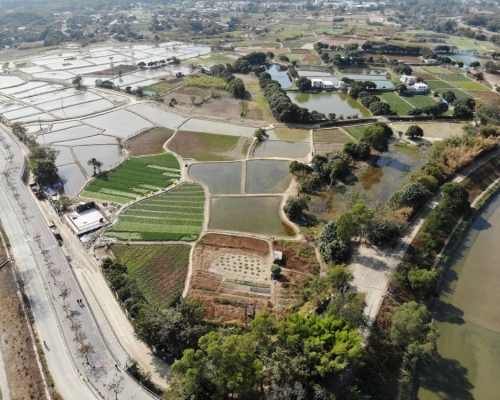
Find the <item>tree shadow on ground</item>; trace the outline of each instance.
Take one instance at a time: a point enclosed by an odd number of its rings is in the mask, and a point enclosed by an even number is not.
[[[460,364],[457,360],[444,358],[440,355],[436,354],[431,361],[419,363],[419,383],[421,387],[438,395],[439,399],[450,400],[475,400],[471,392],[474,387],[467,377],[467,369]]]
[[[452,304],[439,301],[436,306],[433,314],[433,318],[439,322],[443,322],[455,324],[459,324],[460,325],[465,323],[465,320],[463,318],[464,312],[460,309],[452,305]]]

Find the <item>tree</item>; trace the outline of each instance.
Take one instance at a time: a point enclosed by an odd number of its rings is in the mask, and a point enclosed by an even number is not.
[[[199,339],[199,350],[187,349],[181,359],[172,366],[172,370],[179,380],[179,386],[178,391],[183,399],[203,399],[218,398],[222,399],[233,398],[251,398],[257,395],[257,384],[262,379],[263,373],[262,361],[258,359],[256,352],[257,344],[249,334],[243,335],[233,335],[223,338],[218,332],[211,332]],[[212,392],[216,396],[211,396]]]
[[[11,129],[13,134],[17,136],[23,143],[27,143],[28,141],[27,134],[26,136],[27,131],[25,127],[24,127],[18,122],[11,124]]]
[[[233,97],[238,98],[243,98],[245,94],[245,86],[242,80],[238,78],[236,78],[229,83],[228,87],[229,91]]]
[[[407,86],[404,83],[400,83],[395,86],[396,91],[401,94],[402,93],[403,93],[407,90]]]
[[[83,77],[79,75],[78,75],[72,80],[72,84],[77,88],[81,88],[82,86]]]
[[[478,61],[474,61],[470,63],[469,66],[469,67],[473,68],[481,66],[481,63]]]
[[[128,94],[132,94],[132,90],[131,86],[126,86],[125,88],[125,92]]]
[[[453,118],[462,119],[470,119],[474,116],[474,111],[463,103],[459,103],[454,106],[453,114]]]
[[[370,104],[369,109],[371,113],[375,116],[386,115],[391,115],[392,111],[389,104],[379,101],[375,101]]]
[[[360,141],[367,143],[371,147],[377,151],[384,152],[388,150],[388,144],[389,142],[383,127],[373,125],[364,129],[361,136]]]
[[[414,268],[409,270],[407,277],[411,288],[424,294],[428,293],[432,290],[436,288],[437,283],[439,275],[439,271],[433,270],[433,271],[425,269]]]
[[[297,219],[301,217],[304,210],[308,209],[309,196],[302,195],[297,198],[293,197],[289,197],[284,205],[283,210],[287,216],[291,219]]]
[[[118,394],[119,394],[124,390],[125,386],[125,380],[123,376],[120,376],[120,377],[113,380],[108,384],[108,389],[113,392],[115,393],[115,400],[118,399]]]
[[[433,353],[436,349],[436,340],[438,336],[436,328],[432,325],[430,313],[424,305],[419,306],[416,302],[412,301],[404,304],[396,310],[394,314],[387,314],[392,321],[392,325],[390,331],[390,338],[393,344],[402,347],[407,354],[412,357],[413,361],[424,358]]]
[[[348,211],[341,215],[337,222],[337,236],[344,241],[348,241],[357,236],[366,238],[368,234],[368,229],[370,226],[373,219],[373,211],[369,209],[363,201],[359,201]]]
[[[346,242],[338,237],[337,232],[337,223],[332,220],[324,226],[318,238],[318,249],[325,262],[332,262],[339,263],[345,261],[349,257],[350,251]]]
[[[64,195],[63,195],[59,197],[59,198],[55,203],[54,205],[57,210],[61,211],[65,211],[71,206],[72,202],[70,198]]]
[[[448,91],[442,94],[442,98],[446,100],[449,104],[452,104],[457,98],[454,92],[450,91]]]
[[[281,268],[280,266],[276,264],[272,264],[271,268],[271,272],[274,278],[278,278],[281,272]]]
[[[53,160],[47,159],[42,159],[32,163],[32,171],[34,175],[34,179],[36,183],[43,185],[44,184],[49,184],[53,183],[58,180],[58,169]]]
[[[444,184],[441,188],[444,197],[445,205],[451,209],[457,211],[466,211],[470,208],[469,197],[469,193],[463,184],[456,182],[449,182]]]
[[[103,164],[103,163],[95,158],[92,158],[87,161],[87,165],[92,166],[93,168],[93,176],[97,175],[96,174],[96,168],[100,170],[98,171],[101,172],[101,168]]]
[[[413,139],[416,137],[423,137],[424,133],[422,128],[421,128],[417,125],[412,125],[406,130],[405,135],[409,137],[411,138],[409,139]]]
[[[485,68],[487,72],[492,73],[496,73],[499,69],[500,68],[497,63],[494,63],[496,62],[489,60],[491,61],[487,61],[484,65],[484,69]]]
[[[263,128],[259,128],[254,131],[254,136],[257,140],[257,142],[261,142],[265,139],[266,135],[266,133],[264,129]]]
[[[266,57],[267,57],[272,60],[273,58],[274,60],[274,56],[275,56],[273,52],[269,51],[266,53]]]
[[[312,83],[311,80],[306,77],[301,77],[297,80],[296,84],[299,90],[304,91],[310,90],[311,88]]]

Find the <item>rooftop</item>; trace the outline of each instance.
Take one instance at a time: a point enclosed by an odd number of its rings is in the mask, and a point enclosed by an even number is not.
[[[79,212],[72,212],[65,215],[66,221],[71,229],[78,235],[80,235],[97,229],[110,223],[108,221],[104,216],[97,208],[93,208],[91,209]]]

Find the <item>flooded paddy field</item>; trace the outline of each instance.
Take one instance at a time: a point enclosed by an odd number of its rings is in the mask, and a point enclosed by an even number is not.
[[[262,197],[236,197],[212,198],[212,209],[209,229],[228,231],[234,231],[266,235],[271,236],[296,236],[293,228],[284,222],[280,216],[280,212],[282,196],[264,196]]]
[[[287,158],[296,159],[305,158],[311,151],[309,143],[297,142],[292,142],[269,140],[256,144],[254,148],[253,147],[252,157],[270,157]]]
[[[63,183],[64,193],[71,195],[76,195],[78,190],[84,183],[86,179],[79,166],[75,163],[58,167],[58,174],[61,179]]]
[[[191,165],[189,169],[189,176],[193,179],[206,185],[209,189],[210,193],[215,194],[240,194],[242,189],[242,162],[233,162],[219,163],[215,162],[213,163],[203,163]]]
[[[267,136],[271,140],[296,141],[309,142],[310,140],[310,131],[303,129],[297,129],[285,127],[279,127],[271,130],[266,131]]]
[[[151,123],[145,119],[129,111],[123,109],[114,111],[95,117],[88,118],[82,121],[105,130],[107,134],[110,134],[125,139],[135,133],[137,133],[141,130],[154,127]]]
[[[190,119],[181,126],[182,130],[192,131],[199,132],[204,132],[217,134],[237,136],[252,137],[256,129],[257,128],[252,127],[238,126],[231,124],[227,123],[196,119]]]
[[[500,250],[497,239],[500,235],[500,196],[497,195],[476,220],[450,261],[452,267],[445,274],[444,281],[432,315],[440,334],[437,340],[437,354],[419,368],[420,387],[418,393],[418,399],[423,400],[453,399],[496,399],[500,390],[500,381],[497,374],[500,368],[500,293],[497,289],[500,285]]]
[[[245,192],[253,194],[262,194],[281,193],[285,192],[291,181],[291,175],[289,172],[289,161],[273,160],[249,160],[246,164],[246,173]]]
[[[156,107],[146,104],[136,104],[134,105],[130,106],[126,109],[147,118],[150,121],[159,126],[162,126],[170,129],[174,129],[185,121],[187,119],[177,114],[162,110]]]

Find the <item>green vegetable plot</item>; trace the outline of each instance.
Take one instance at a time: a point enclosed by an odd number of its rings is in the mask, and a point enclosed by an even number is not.
[[[98,177],[90,182],[81,194],[82,197],[87,197],[102,200],[106,200],[124,204],[143,196],[151,191],[156,191],[168,186],[181,177],[179,161],[171,154],[160,154],[151,156],[139,157],[133,157],[127,160],[115,170],[106,173]]]
[[[121,240],[161,241],[174,240],[180,240],[191,241],[197,238],[203,225],[205,196],[202,186],[192,183],[186,183],[162,194],[148,198],[129,207],[119,216],[118,223],[107,232],[106,236],[114,237]]]

